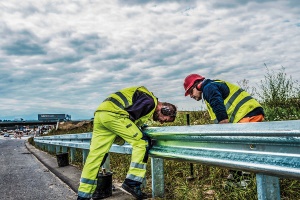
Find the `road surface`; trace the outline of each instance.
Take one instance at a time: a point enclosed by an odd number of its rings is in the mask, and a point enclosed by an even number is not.
[[[0,137],[0,199],[11,200],[74,200],[78,197],[72,189],[53,174],[30,153],[25,146],[25,138],[27,141],[27,137],[23,137],[22,139],[16,139],[11,136],[9,138],[2,135]]]

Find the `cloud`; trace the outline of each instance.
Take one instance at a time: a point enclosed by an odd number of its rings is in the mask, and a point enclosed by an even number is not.
[[[160,100],[173,102],[182,110],[195,110],[204,108],[204,104],[184,97],[183,80],[189,73],[199,73],[207,78],[228,80],[234,83],[248,78],[250,86],[258,87],[266,72],[264,63],[274,70],[286,67],[286,73],[297,79],[300,73],[298,68],[300,47],[297,43],[300,39],[299,13],[300,7],[296,1],[243,1],[233,0],[224,2],[216,1],[137,1],[63,0],[19,1],[13,0],[0,3],[0,78],[0,99],[3,103],[0,107],[0,119],[18,116],[25,118],[36,119],[38,113],[64,113],[71,114],[73,119],[91,118],[95,109],[109,94],[127,86],[144,85],[156,95]]]

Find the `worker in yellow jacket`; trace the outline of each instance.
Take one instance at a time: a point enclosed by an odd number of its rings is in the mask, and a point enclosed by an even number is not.
[[[78,190],[78,200],[86,200],[91,198],[97,186],[97,177],[101,163],[105,155],[109,150],[117,137],[122,138],[132,146],[132,154],[130,166],[125,180],[122,185],[122,188],[133,195],[137,199],[142,199],[146,198],[146,194],[142,192],[140,186],[145,177],[146,171],[146,165],[148,157],[147,150],[148,141],[139,128],[150,118],[161,123],[168,122],[172,122],[175,120],[177,109],[175,105],[165,102],[160,102],[152,93],[142,86],[124,88],[117,92],[112,94],[102,102],[96,110],[94,117],[94,124],[92,137],[91,141],[90,150],[83,169]]]
[[[198,74],[189,74],[185,79],[183,84],[185,91],[185,96],[189,96],[197,101],[199,101],[203,98],[208,110],[208,112],[213,122],[221,124],[228,123],[237,123],[256,122],[260,122],[264,120],[264,111],[262,107],[259,102],[255,99],[247,92],[236,85],[226,81],[206,79],[205,77]],[[242,171],[229,170],[228,180],[239,181],[243,173]]]
[[[184,82],[185,96],[189,96],[194,99],[198,101],[203,98],[208,109],[208,111],[212,121],[216,123],[231,123],[254,122],[259,122],[263,121],[264,117],[264,111],[262,107],[256,99],[255,99],[248,93],[239,87],[233,84],[226,81],[205,79],[206,78],[198,74],[190,74],[185,78]]]

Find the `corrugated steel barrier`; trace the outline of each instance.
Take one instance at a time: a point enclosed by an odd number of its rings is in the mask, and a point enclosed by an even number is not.
[[[226,124],[216,125],[173,126],[155,127],[148,128],[144,131],[154,140],[154,145],[150,151],[152,176],[152,197],[164,197],[164,170],[163,165],[164,159],[170,159],[190,162],[241,170],[256,173],[257,190],[258,200],[280,200],[280,194],[279,177],[288,178],[300,179],[300,120],[294,120],[290,121],[284,121],[253,123]],[[71,162],[74,158],[74,148],[83,149],[83,160],[85,160],[88,153],[91,136],[92,133],[77,134],[37,137],[33,140],[40,146],[46,146],[49,151],[58,152],[62,146],[62,152],[66,152],[70,147],[71,157]],[[131,154],[131,146],[126,144],[122,146],[113,145],[109,152]]]

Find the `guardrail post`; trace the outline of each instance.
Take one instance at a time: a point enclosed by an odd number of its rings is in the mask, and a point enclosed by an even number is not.
[[[280,200],[280,189],[279,178],[277,177],[264,175],[262,174],[256,174],[257,189],[258,199],[259,200]]]
[[[161,158],[155,158],[151,157],[151,165],[152,183],[152,198],[159,197],[163,198],[164,196],[164,160]]]
[[[62,149],[63,154],[64,153],[67,152],[67,147],[63,146]]]
[[[51,152],[54,153],[55,153],[55,145],[50,145]]]
[[[60,146],[56,146],[56,153],[59,153],[60,151]]]
[[[70,154],[71,162],[75,161],[74,160],[75,156],[75,148],[70,148],[70,152],[71,156]]]
[[[55,152],[55,148],[54,145],[47,144],[49,145],[46,145],[49,147],[47,148],[49,153],[50,151],[51,153]]]

